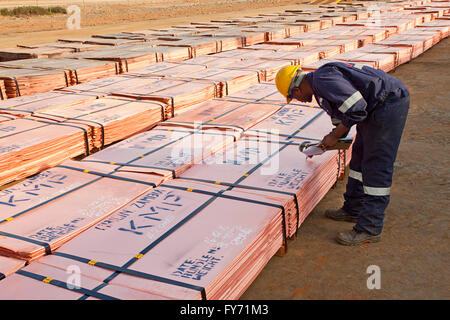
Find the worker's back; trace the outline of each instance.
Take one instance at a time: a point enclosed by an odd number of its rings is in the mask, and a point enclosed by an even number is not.
[[[367,104],[366,112],[371,112],[378,104],[383,103],[388,94],[392,92],[398,91],[397,94],[401,97],[408,95],[408,91],[401,81],[381,70],[372,68],[367,66],[354,63],[336,62],[331,62],[322,66],[313,73],[313,81],[312,85],[313,89],[320,87],[320,91],[327,90],[327,83],[331,83],[333,80],[342,82],[343,76],[354,88],[360,92]],[[328,81],[322,81],[325,77]]]

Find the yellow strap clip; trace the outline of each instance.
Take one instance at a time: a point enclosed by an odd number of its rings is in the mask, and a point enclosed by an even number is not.
[[[139,259],[143,257],[143,254],[140,253],[136,255],[135,258]]]
[[[42,282],[49,283],[53,280],[55,279],[48,277],[47,277],[41,281],[44,281]]]
[[[99,261],[93,260],[91,260],[87,263],[93,266]]]

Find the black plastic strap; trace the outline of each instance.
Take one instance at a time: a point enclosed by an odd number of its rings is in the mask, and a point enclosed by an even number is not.
[[[19,97],[20,95],[21,97],[21,94],[18,82],[16,77],[13,77],[14,82],[16,86],[16,91]]]
[[[147,185],[155,187],[157,185],[156,184],[149,182],[142,181],[134,179],[117,176],[110,174],[103,173],[95,171],[87,170],[82,169],[74,167],[63,165],[59,165],[58,167],[64,168],[77,171],[86,173],[98,176],[110,178],[118,180],[136,183]]]
[[[126,268],[127,267],[121,267],[114,265],[98,261],[96,261],[94,265],[103,268],[121,273],[127,274],[150,280],[161,282],[182,287],[193,290],[200,291],[203,298],[206,300],[205,288],[174,280],[143,272]],[[66,258],[84,263],[89,264],[92,260],[77,256],[61,252],[55,252],[54,255]],[[139,259],[135,257],[128,262],[133,263]],[[88,295],[93,295],[90,293],[95,293],[95,291],[85,293]]]
[[[3,236],[20,240],[34,244],[39,245],[45,248],[46,255],[47,254],[51,254],[51,248],[49,243],[32,239],[18,235],[10,233],[4,232],[5,231],[0,231],[0,235]]]
[[[81,162],[88,162],[101,163],[113,165],[117,165],[121,167],[127,167],[125,166],[132,167],[143,168],[150,169],[154,169],[168,171],[172,174],[172,178],[175,178],[175,170],[167,168],[162,167],[154,166],[141,165],[133,164],[118,162],[112,162],[96,160],[84,160]],[[117,170],[118,169],[114,170],[117,171]]]
[[[282,224],[283,232],[283,243],[285,244],[285,248],[287,248],[287,242],[286,223],[285,210],[283,206],[281,205],[268,202],[261,201],[244,198],[235,196],[225,195],[222,193],[229,190],[224,190],[218,193],[207,191],[191,188],[182,187],[163,184],[159,186],[186,191],[208,195],[215,197],[217,197],[240,201],[257,204],[273,207],[281,209],[283,222]]]
[[[53,285],[64,289],[74,291],[82,294],[86,294],[93,297],[103,300],[120,300],[114,297],[104,294],[100,293],[84,288],[79,287],[71,286],[67,283],[59,280],[49,278],[38,274],[23,270],[17,270],[16,273],[26,277],[34,279],[43,282]]]
[[[50,202],[57,199],[62,197],[70,193],[78,190],[101,179],[103,178],[101,177],[96,179],[95,179],[79,186],[74,188],[54,197],[40,203],[36,205],[18,213],[17,213],[10,217],[6,219],[0,220],[0,224],[5,223],[12,220],[9,218],[15,218],[33,210]]]

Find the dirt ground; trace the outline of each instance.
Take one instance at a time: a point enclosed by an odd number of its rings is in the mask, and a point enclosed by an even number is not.
[[[348,248],[337,244],[334,239],[338,232],[351,229],[352,224],[347,222],[335,222],[324,217],[324,211],[328,208],[338,208],[342,203],[346,180],[340,182],[324,198],[301,226],[296,240],[289,242],[289,252],[283,257],[273,257],[241,298],[242,300],[265,299],[277,300],[298,299],[450,299],[449,254],[449,195],[450,110],[450,39],[447,38],[411,62],[397,68],[392,74],[404,82],[410,91],[411,104],[407,122],[396,164],[390,204],[387,210],[382,242],[373,244]],[[0,18],[0,48],[15,46],[18,42],[28,44],[50,42],[62,37],[85,37],[95,34],[165,27],[197,21],[209,21],[214,18],[236,18],[260,13],[279,12],[291,8],[305,7],[301,2],[258,0],[245,4],[240,1],[214,1],[191,1],[191,7],[181,5],[184,1],[170,1],[180,6],[167,7],[163,1],[150,1],[158,8],[146,9],[138,0],[122,1],[106,6],[103,0],[77,0],[70,3],[80,3],[81,8],[91,8],[82,14],[82,30],[66,30],[65,24],[66,17]],[[381,273],[381,289],[369,290],[366,285],[368,277],[367,268],[372,265],[379,266]],[[33,1],[19,2],[57,5],[65,1]],[[17,1],[0,1],[0,8],[17,3]],[[126,10],[134,6],[134,11]]]
[[[450,299],[449,252],[449,238],[450,176],[449,172],[450,134],[450,38],[447,38],[414,60],[399,67],[391,74],[404,82],[410,92],[411,102],[406,126],[397,158],[391,195],[391,201],[387,210],[381,242],[357,247],[348,247],[337,244],[334,239],[338,232],[350,230],[354,224],[347,222],[337,222],[324,217],[325,209],[341,207],[346,180],[339,182],[335,189],[330,190],[301,226],[296,240],[290,242],[288,253],[283,257],[273,257],[262,272],[244,294],[241,300],[258,299],[285,300],[290,299],[403,299]],[[367,279],[372,273],[365,273],[370,265],[380,266],[381,288],[368,290]]]

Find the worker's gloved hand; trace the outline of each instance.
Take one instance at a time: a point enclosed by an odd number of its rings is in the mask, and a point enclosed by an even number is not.
[[[339,139],[331,133],[330,133],[323,138],[319,146],[320,147],[324,150],[326,150],[335,146],[337,143]]]

